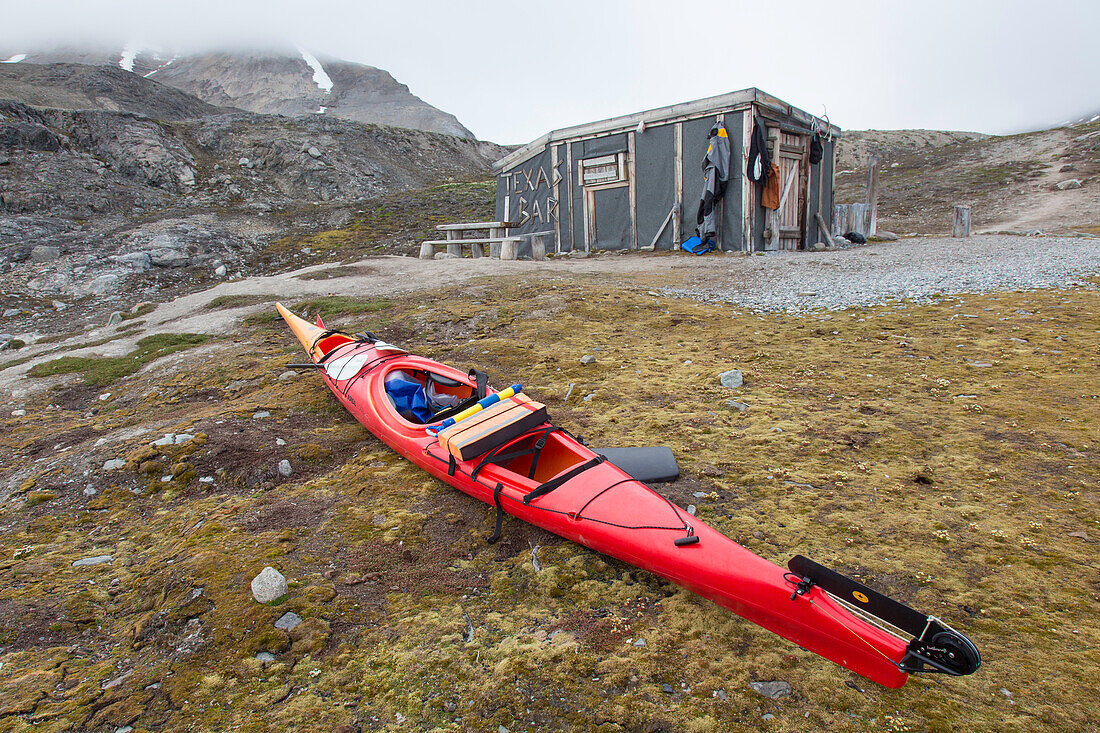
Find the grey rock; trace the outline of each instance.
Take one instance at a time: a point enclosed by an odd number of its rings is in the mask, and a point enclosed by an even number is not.
[[[185,443],[194,439],[196,435],[185,433],[178,434],[174,434],[172,443],[177,445]]]
[[[763,532],[759,530],[754,530],[752,534],[753,537],[758,540],[764,540],[765,536]]]
[[[774,719],[775,718],[774,714],[770,713],[767,713],[762,716],[763,721],[770,721]]]
[[[719,374],[719,379],[722,386],[732,389],[736,389],[743,386],[743,376],[741,370],[733,369]]]
[[[293,471],[292,467],[288,459],[284,459],[279,461],[277,469],[279,474],[284,477],[289,477],[292,475]]]
[[[216,266],[215,271],[216,276],[220,277],[224,277],[228,272],[227,267],[223,264]]]
[[[123,315],[120,311],[115,311],[111,313],[111,314],[107,322],[106,326],[112,326],[120,324],[123,322]]]
[[[20,315],[23,311],[18,308],[9,308],[4,310],[3,317],[7,318],[16,316]]]
[[[702,498],[706,497],[706,492],[699,491],[693,493],[693,497],[696,498]]]
[[[725,690],[721,689],[714,690],[713,697],[714,697],[725,702],[728,698],[728,694]]]
[[[287,595],[289,591],[286,579],[280,572],[269,566],[263,569],[251,582],[251,589],[254,599],[260,603],[266,603],[274,601]]]
[[[180,184],[184,186],[195,186],[195,177],[193,169],[188,166],[184,166],[178,176]]]
[[[126,725],[125,726],[117,727],[114,733],[132,733],[134,729],[132,726]]]
[[[666,683],[662,685],[662,692],[669,694],[674,694],[674,688],[670,684]]]
[[[14,335],[9,333],[0,333],[0,341],[10,341],[14,339]]]
[[[113,274],[104,274],[91,281],[84,289],[90,294],[97,295],[104,295],[113,291],[117,288],[120,279],[119,275]]]
[[[818,241],[811,245],[811,249],[814,251],[823,251],[827,249],[827,243]]]
[[[112,563],[113,559],[111,555],[103,555],[99,556],[95,556],[78,559],[72,563],[72,567],[93,566],[108,563]]]
[[[509,733],[509,729],[503,725],[498,725],[497,733]]]
[[[1062,166],[1059,170],[1059,172],[1072,172],[1077,170],[1076,166],[1071,164],[1067,164]]]
[[[1082,181],[1079,179],[1067,179],[1056,184],[1056,188],[1059,190],[1067,190],[1078,189],[1082,187]]]
[[[12,410],[11,415],[14,417],[21,417],[27,414],[25,409]]]
[[[97,491],[93,486],[89,485],[82,490],[83,495],[88,496],[92,496],[96,495]]]
[[[292,370],[288,370],[283,372],[279,375],[279,381],[287,381],[295,378],[298,376],[298,372]]]
[[[585,355],[581,357],[580,362],[583,365],[590,365],[596,363],[596,358],[591,355]]]
[[[898,241],[899,237],[895,233],[883,230],[879,230],[875,235],[874,239],[880,241]]]
[[[248,166],[250,162],[249,158],[245,157],[241,157],[238,162],[238,165],[242,167],[246,167]]]
[[[434,259],[437,260],[460,259],[461,256],[447,252],[438,252],[434,254]]]
[[[452,701],[448,701],[444,703],[444,707],[447,712],[455,712],[457,709],[457,704]]]
[[[771,699],[778,699],[790,696],[793,692],[790,684],[784,681],[762,681],[760,682],[751,682],[750,687],[755,691]]]
[[[117,264],[135,271],[142,272],[149,270],[152,266],[152,260],[148,252],[133,252],[125,254],[114,256],[111,259]]]
[[[633,641],[633,646],[638,647],[644,647],[648,644],[644,638],[640,638]]]
[[[270,412],[266,410],[261,410],[256,412],[252,415],[252,419],[256,420],[257,419],[262,419],[267,418],[271,416]]]
[[[39,263],[52,261],[58,259],[61,255],[61,248],[56,246],[36,245],[31,249],[30,256],[31,260]]]
[[[749,406],[745,403],[734,400],[726,400],[724,404],[729,407],[743,413],[749,411]]]
[[[58,300],[53,300],[52,303],[53,308],[58,312],[66,310],[70,306],[66,303]]]
[[[120,470],[126,466],[126,459],[116,458],[105,461],[102,467],[103,470],[110,471]]]
[[[279,628],[288,631],[293,629],[300,624],[303,620],[299,615],[293,612],[287,612],[280,617],[274,624],[275,628]]]
[[[163,446],[170,445],[174,444],[175,440],[175,434],[168,433],[162,437],[156,440],[151,441],[151,445],[156,446]]]
[[[316,146],[312,146],[308,148],[307,152],[309,156],[315,159],[321,158],[322,154],[320,150]]]
[[[255,657],[257,660],[263,663],[267,663],[275,661],[276,657],[273,653],[265,651],[261,651],[256,654]]]
[[[164,268],[176,268],[188,266],[191,258],[187,253],[179,249],[171,248],[158,248],[148,252],[152,265]]]
[[[570,258],[581,259],[589,257],[589,253],[584,251],[578,250],[574,250],[569,253]]]

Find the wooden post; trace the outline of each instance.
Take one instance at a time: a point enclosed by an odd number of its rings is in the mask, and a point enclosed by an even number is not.
[[[823,235],[830,247],[835,248],[836,246],[835,242],[826,225],[820,212],[815,212],[814,216]]]
[[[446,247],[447,253],[458,257],[462,256],[462,244],[448,244]],[[446,233],[446,239],[451,240],[462,239],[459,235],[464,233],[453,230],[448,230]]]
[[[552,232],[543,232],[533,234],[530,239],[531,243],[532,259],[539,261],[546,259],[546,245],[545,238],[554,233]]]
[[[433,259],[435,254],[433,245],[426,243],[422,243],[419,255],[419,259],[424,259],[429,260]]]
[[[873,236],[877,233],[877,214],[878,192],[878,176],[881,159],[879,155],[871,155],[868,162],[866,203],[870,208],[869,219],[866,232],[862,232],[868,237]]]
[[[491,242],[489,246],[489,258],[500,258],[500,252],[501,246],[499,242]],[[504,228],[495,227],[490,229],[490,238],[496,239],[507,236],[508,229]]]
[[[500,259],[503,260],[517,260],[517,250],[518,240],[515,238],[506,238],[501,242]]]
[[[954,206],[954,218],[952,236],[958,238],[965,238],[970,236],[971,220],[971,210],[969,206],[959,205]]]

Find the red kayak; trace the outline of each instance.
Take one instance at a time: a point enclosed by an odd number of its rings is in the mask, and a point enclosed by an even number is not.
[[[899,688],[912,672],[939,672],[957,676],[973,673],[981,663],[975,644],[942,621],[912,609],[802,556],[794,557],[786,570],[750,552],[589,449],[566,431],[544,421],[466,460],[456,458],[432,431],[448,416],[462,426],[464,416],[494,394],[478,376],[404,351],[366,334],[354,336],[303,320],[280,305],[276,306],[330,389],[358,421],[392,449],[441,480],[498,509],[497,537],[503,512],[672,581],[805,648],[885,686]]]

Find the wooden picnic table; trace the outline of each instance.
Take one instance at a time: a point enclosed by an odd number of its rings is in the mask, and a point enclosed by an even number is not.
[[[445,239],[427,240],[421,244],[420,259],[434,259],[436,247],[446,246],[448,253],[461,257],[464,244],[470,246],[472,256],[476,258],[484,256],[482,245],[488,244],[490,248],[489,256],[515,260],[516,245],[525,237],[508,237],[508,230],[519,226],[519,222],[499,221],[490,222],[470,222],[438,225],[435,229],[445,233]],[[466,232],[482,233],[487,231],[488,236],[465,237]]]

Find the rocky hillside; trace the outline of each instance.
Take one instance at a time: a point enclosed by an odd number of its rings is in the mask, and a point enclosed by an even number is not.
[[[19,59],[7,65],[66,63],[113,67],[174,87],[212,105],[287,116],[320,115],[362,122],[417,129],[469,138],[475,136],[451,114],[442,111],[421,100],[387,71],[370,66],[328,58],[318,58],[305,49],[287,49],[179,54],[132,48],[114,49],[62,48],[36,51],[0,49],[0,59]]]
[[[0,64],[0,99],[18,100],[30,106],[72,110],[100,110],[130,112],[164,120],[178,120],[233,111],[211,105],[173,87],[155,82],[116,67],[63,63],[43,65],[19,63],[15,64]]]
[[[1100,233],[1100,120],[1008,136],[991,136],[975,133],[914,130],[844,132],[838,153],[836,203],[864,201],[867,157],[874,152],[884,157],[880,177],[880,228],[903,233],[944,233],[950,230],[954,204],[971,205],[975,229],[1054,233],[1081,231]]]

